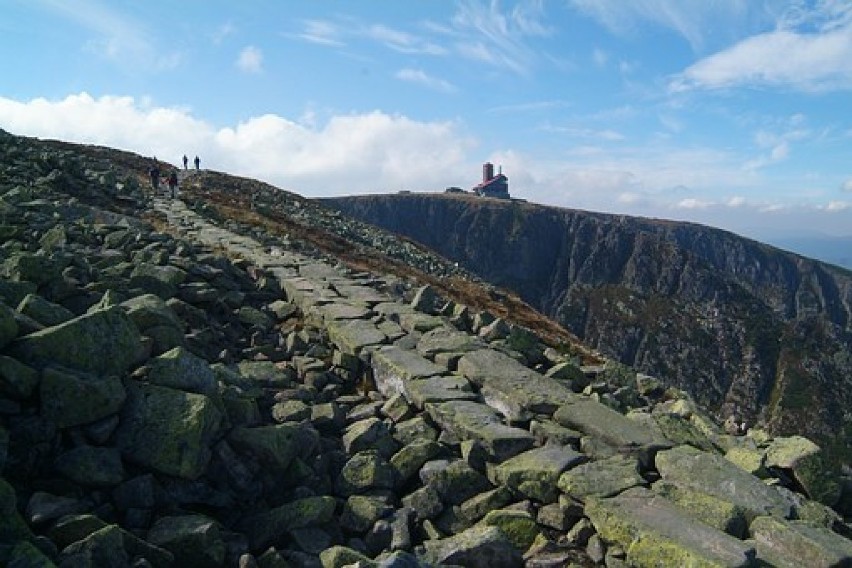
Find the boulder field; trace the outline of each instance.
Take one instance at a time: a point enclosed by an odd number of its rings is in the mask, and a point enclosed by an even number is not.
[[[535,332],[442,298],[393,275],[352,271],[331,257],[295,247],[251,227],[203,215],[203,206],[146,195],[129,181],[120,188],[144,197],[159,225],[88,205],[57,191],[63,179],[57,174],[31,186],[0,186],[0,272],[0,564],[11,566],[109,567],[134,566],[344,567],[779,566],[837,566],[852,563],[852,493],[848,479],[826,462],[819,447],[804,437],[773,438],[757,429],[733,436],[713,422],[686,394],[613,362],[588,366],[573,353],[536,339]],[[113,190],[116,183],[95,172],[73,178],[93,192]]]

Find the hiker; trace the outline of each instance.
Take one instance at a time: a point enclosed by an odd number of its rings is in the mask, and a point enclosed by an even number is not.
[[[194,159],[194,163],[196,171],[197,170],[199,170],[200,166],[200,158],[196,155]]]
[[[168,184],[170,191],[172,200],[176,197],[176,190],[178,183],[178,177],[177,172],[173,170],[170,174],[168,178]]]
[[[155,192],[158,191],[159,185],[160,171],[155,157],[151,167],[149,170],[149,173],[151,185],[152,188]]]
[[[183,155],[183,162],[184,170],[187,170],[188,168],[188,157],[185,155]]]

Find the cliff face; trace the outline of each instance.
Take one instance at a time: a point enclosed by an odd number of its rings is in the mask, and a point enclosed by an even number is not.
[[[806,432],[848,459],[847,447],[852,439],[852,419],[845,410],[852,402],[852,333],[852,273],[720,230],[698,225],[603,214],[455,195],[403,194],[329,199],[324,202],[349,215],[419,241],[493,283],[517,292],[522,298],[568,328],[598,350],[687,391],[725,419],[766,426],[775,433]]]

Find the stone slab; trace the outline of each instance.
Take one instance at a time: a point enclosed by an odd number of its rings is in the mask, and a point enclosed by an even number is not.
[[[718,454],[700,451],[690,446],[680,446],[656,453],[656,467],[664,480],[685,486],[743,507],[750,516],[770,515],[785,518],[791,516],[791,505],[777,490],[767,485]]]
[[[387,341],[387,336],[378,329],[374,323],[366,320],[337,320],[327,323],[327,329],[330,341],[336,345],[339,350],[345,353],[357,355],[366,347],[380,345]]]
[[[406,399],[421,411],[427,403],[436,403],[454,400],[464,400],[475,401],[479,399],[478,395],[472,391],[470,383],[461,376],[439,376],[423,379],[410,380],[405,383],[403,393]]]
[[[618,544],[626,551],[628,564],[636,566],[670,566],[741,567],[753,565],[755,549],[746,543],[695,519],[664,498],[647,489],[641,488],[632,488],[613,498],[591,498],[586,502],[585,513],[605,541]]]
[[[561,406],[576,399],[576,395],[558,381],[546,377],[526,367],[502,352],[486,349],[465,354],[458,362],[458,372],[487,391],[486,401],[507,417],[521,420],[526,418],[525,413],[551,414]]]
[[[592,437],[597,438],[618,449],[623,449],[650,446],[656,444],[666,445],[662,441],[655,437],[651,430],[603,404],[587,397],[577,396],[571,402],[560,407],[553,416],[554,420],[562,426],[578,430]]]
[[[435,423],[460,439],[473,439],[479,441],[492,458],[500,462],[527,450],[534,446],[534,438],[527,430],[511,427],[503,423],[497,413],[487,405],[469,401],[451,401],[437,404],[425,404],[426,411]]]
[[[387,346],[376,350],[372,354],[371,363],[375,382],[379,391],[387,397],[400,392],[405,393],[405,382],[445,374],[446,369],[431,362],[414,351],[394,346]]]

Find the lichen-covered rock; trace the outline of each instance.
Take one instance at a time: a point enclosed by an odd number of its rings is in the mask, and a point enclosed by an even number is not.
[[[436,442],[429,440],[416,440],[411,443],[404,446],[395,454],[391,458],[390,462],[397,472],[399,483],[404,484],[410,479],[415,476],[423,465],[430,460],[438,456],[442,450],[442,446]]]
[[[408,350],[395,346],[385,346],[373,352],[371,359],[373,374],[378,389],[384,396],[389,396],[398,392],[405,392],[405,384],[409,381],[445,374],[446,369],[439,366],[423,357],[414,351]]]
[[[694,489],[663,481],[658,481],[653,485],[652,489],[688,512],[689,515],[715,528],[741,539],[745,537],[748,526],[746,509],[729,501],[715,497]]]
[[[154,385],[131,383],[128,387],[128,398],[121,414],[121,423],[116,434],[117,445],[126,460],[166,474],[186,479],[196,479],[204,472],[211,455],[210,445],[221,435],[223,416],[214,403],[206,396]]]
[[[454,460],[448,463],[441,460],[427,463],[421,471],[421,478],[424,483],[433,487],[445,502],[457,505],[476,495],[492,488],[486,477],[472,468],[469,464],[461,460]]]
[[[77,484],[86,487],[110,487],[118,485],[123,481],[125,474],[119,451],[113,448],[86,446],[79,446],[57,456],[54,466],[57,471]]]
[[[115,376],[104,376],[74,373],[54,368],[47,368],[43,371],[39,389],[41,404],[41,412],[44,417],[50,419],[60,428],[67,428],[93,422],[106,417],[119,411],[126,400],[126,390],[119,378]]]
[[[819,446],[806,438],[799,436],[792,436],[783,438],[777,438],[772,441],[766,451],[766,467],[771,468],[781,468],[790,470],[797,481],[804,489],[810,498],[830,506],[835,505],[840,496],[840,486],[837,481],[838,471],[828,462]]]
[[[522,552],[527,550],[532,544],[540,533],[538,526],[536,522],[528,512],[509,509],[490,511],[481,522],[485,525],[498,527],[506,536],[516,549]]]
[[[492,408],[486,405],[470,401],[450,401],[442,403],[426,404],[426,410],[431,419],[442,428],[461,439],[469,438],[479,441],[495,461],[502,461],[529,449],[534,445],[534,438],[528,431],[506,425]]]
[[[153,327],[165,326],[183,330],[184,324],[172,308],[161,298],[154,294],[144,294],[126,300],[120,303],[121,307],[125,309],[140,331],[144,332]]]
[[[493,404],[495,408],[505,416],[529,413],[551,414],[562,405],[572,402],[576,396],[562,383],[533,371],[504,353],[491,349],[475,351],[466,354],[458,361],[458,372],[473,383],[483,388],[487,387],[495,395]],[[507,401],[511,407],[503,407]],[[492,404],[487,396],[485,401]]]
[[[64,306],[51,302],[40,296],[35,294],[27,294],[17,307],[17,311],[33,319],[42,325],[48,327],[57,325],[74,318],[74,314]]]
[[[320,555],[320,561],[323,568],[341,568],[353,566],[357,566],[363,568],[373,568],[378,564],[365,555],[353,549],[343,546],[337,545],[324,550]]]
[[[590,498],[586,503],[585,512],[602,538],[608,543],[616,543],[626,550],[628,564],[636,566],[750,566],[753,562],[755,550],[746,543],[695,519],[662,497],[644,488],[632,488],[612,498]]]
[[[3,557],[3,552],[0,552],[0,559],[7,568],[55,568],[56,565],[39,549],[29,541],[21,541],[13,545],[6,558]]]
[[[745,509],[751,517],[768,514],[784,518],[790,517],[792,507],[775,489],[766,485],[720,455],[701,451],[689,446],[679,446],[672,449],[659,452],[656,457],[657,469],[664,480],[728,501]]]
[[[803,521],[788,521],[765,516],[755,518],[750,525],[750,532],[756,544],[759,559],[776,566],[806,566],[816,568],[852,565],[852,541],[828,529],[813,526]]]
[[[300,499],[290,502],[275,508],[252,515],[242,521],[240,528],[248,536],[252,550],[260,550],[280,539],[287,531],[324,524],[332,520],[336,505],[336,500],[329,496],[319,496]]]
[[[523,565],[522,555],[500,529],[494,526],[478,525],[450,537],[438,540],[431,540],[424,543],[424,550],[422,557],[428,562],[443,565],[454,565],[472,568],[518,568]]]
[[[336,483],[337,493],[342,496],[347,496],[359,493],[364,493],[373,489],[392,489],[396,482],[396,471],[379,453],[373,450],[358,452],[346,462],[341,470]]]
[[[125,372],[138,357],[141,348],[140,335],[137,327],[125,312],[119,307],[112,307],[83,315],[63,323],[16,339],[10,347],[13,356],[37,368],[50,364],[62,365],[76,370],[103,375],[119,375]]]
[[[371,417],[351,424],[343,435],[342,440],[345,451],[350,454],[369,449],[375,449],[388,459],[399,448],[398,443],[392,438],[388,426],[382,421],[375,417]]]
[[[237,449],[253,455],[266,464],[279,470],[285,470],[296,456],[299,450],[299,427],[291,423],[268,426],[263,426],[251,428],[241,427],[236,427],[228,434],[228,441]]]
[[[177,347],[167,352],[149,360],[147,380],[152,384],[204,395],[211,397],[216,397],[218,392],[215,376],[207,361],[181,347]]]
[[[31,539],[33,535],[23,518],[19,515],[16,503],[17,500],[14,488],[4,479],[0,476],[0,544],[11,544],[23,540]]]
[[[10,357],[0,355],[0,395],[16,400],[28,399],[39,385],[39,376],[36,370]]]
[[[340,517],[340,523],[342,528],[354,532],[365,532],[373,526],[376,521],[389,515],[393,509],[386,497],[361,495],[351,495],[347,499]]]
[[[559,489],[574,498],[582,501],[590,497],[609,497],[630,488],[648,484],[639,473],[637,459],[625,456],[617,455],[611,457],[583,464],[564,472],[559,478],[558,483]]]
[[[62,269],[67,265],[67,259],[58,258],[30,253],[15,253],[3,263],[3,271],[12,281],[25,281],[32,282],[39,286],[59,277]]]
[[[494,485],[504,485],[524,496],[534,499],[543,503],[553,503],[558,498],[559,490],[557,486],[561,474],[567,470],[585,461],[585,456],[567,447],[552,444],[524,452],[505,461],[489,469],[489,478]]]
[[[214,519],[201,515],[165,516],[157,520],[148,532],[147,538],[149,542],[170,552],[174,555],[175,565],[193,568],[202,568],[210,566],[222,566],[225,558],[225,547],[220,526]]]
[[[116,525],[109,525],[92,533],[81,540],[71,544],[62,550],[60,565],[101,567],[110,568],[123,568],[129,565],[130,559],[124,547],[124,541],[121,529]]]
[[[19,327],[13,310],[4,304],[0,303],[0,348],[4,347],[10,343],[17,336],[19,331]]]
[[[57,520],[50,529],[47,534],[50,539],[60,550],[75,542],[83,539],[94,532],[107,526],[107,523],[94,515],[88,514],[82,514],[78,515],[67,515]]]

